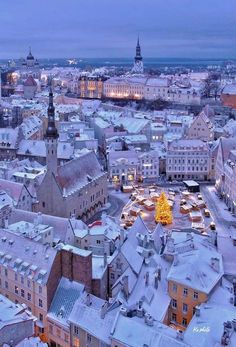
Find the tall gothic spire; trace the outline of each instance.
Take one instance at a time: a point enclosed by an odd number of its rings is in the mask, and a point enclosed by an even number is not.
[[[136,54],[135,59],[136,63],[138,61],[142,61],[141,50],[139,39],[139,36],[138,36],[136,48]]]
[[[48,116],[48,123],[45,136],[47,138],[56,139],[59,137],[55,123],[55,108],[53,102],[52,82],[50,79],[49,86],[49,99],[48,112],[47,110]]]

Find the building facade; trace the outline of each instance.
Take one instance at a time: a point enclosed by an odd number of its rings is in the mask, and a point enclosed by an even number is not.
[[[191,179],[203,181],[210,179],[211,175],[211,155],[210,150],[207,144],[200,140],[181,139],[179,140],[175,140],[169,143],[167,150],[166,159],[166,175],[168,180],[176,180]]]
[[[48,126],[45,135],[45,142],[47,155],[46,159],[47,169],[46,175],[37,190],[37,196],[38,202],[34,209],[43,213],[55,215],[63,217],[69,217],[74,215],[85,220],[90,217],[107,202],[107,176],[101,167],[94,152],[89,152],[58,167],[57,162],[58,134],[55,124],[55,109],[53,103],[53,94],[51,89],[49,96],[48,119]]]

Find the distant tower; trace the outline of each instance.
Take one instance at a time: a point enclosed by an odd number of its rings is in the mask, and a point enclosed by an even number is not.
[[[143,74],[144,70],[143,65],[143,60],[141,54],[141,49],[139,41],[139,36],[137,40],[136,51],[136,55],[134,59],[134,65],[132,71],[134,73],[139,74]]]
[[[26,59],[26,63],[27,67],[34,67],[35,63],[35,61],[34,56],[33,56],[31,51],[31,47],[29,47],[29,53]]]
[[[46,151],[46,160],[47,168],[48,172],[50,172],[56,175],[57,171],[57,153],[58,137],[59,137],[57,129],[55,123],[55,108],[53,104],[53,95],[51,83],[50,81],[49,99],[48,114],[48,123],[46,131],[44,138],[45,139]]]

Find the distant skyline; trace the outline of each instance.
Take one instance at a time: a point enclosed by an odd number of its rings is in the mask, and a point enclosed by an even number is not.
[[[134,58],[137,37],[139,34],[143,57],[168,58],[236,58],[236,19],[235,0],[149,0],[145,2],[141,0],[122,0],[118,1],[104,0],[42,0],[38,1],[22,0],[15,2],[1,0],[0,25],[0,59],[16,59],[27,55],[30,45],[36,58],[67,58],[71,57],[82,58]]]

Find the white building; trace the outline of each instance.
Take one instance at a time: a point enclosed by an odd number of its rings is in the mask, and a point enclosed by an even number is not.
[[[122,77],[113,77],[104,82],[103,87],[104,92],[104,96],[108,98],[127,99],[143,99],[144,97],[144,90],[147,79],[146,77],[138,76],[127,76]]]
[[[217,154],[215,174],[216,178],[216,182],[215,186],[218,191],[223,198],[230,210],[235,214],[236,212],[236,183],[235,185],[236,179],[236,138],[221,138],[220,141]]]
[[[211,155],[209,147],[207,144],[200,140],[182,139],[178,140],[174,140],[168,145],[166,159],[166,173],[167,179],[172,180],[194,179],[197,180],[207,180],[210,178],[211,164]]]
[[[201,112],[197,117],[195,117],[187,132],[187,138],[192,139],[197,139],[205,141],[213,141],[214,139],[214,127],[212,123],[208,117],[206,116],[205,112]]]

